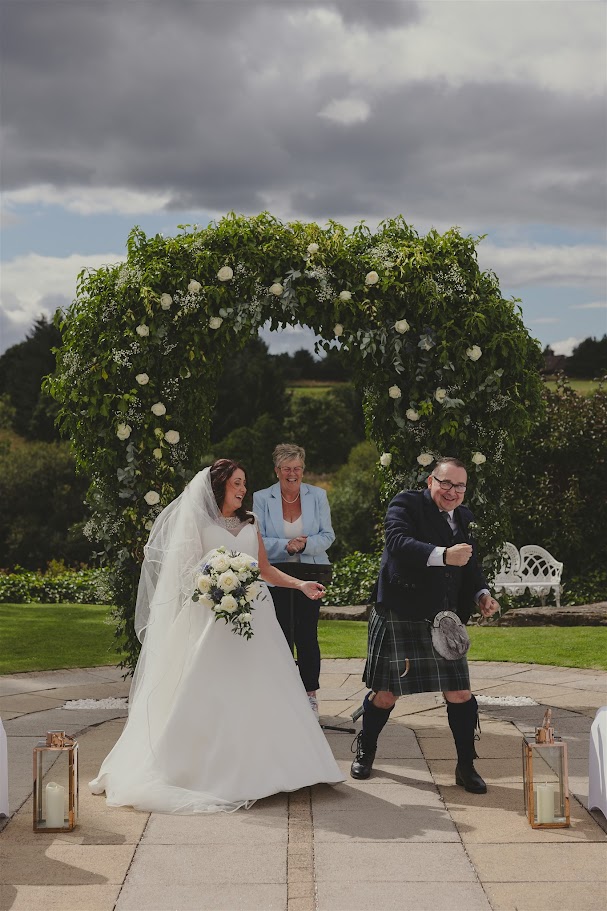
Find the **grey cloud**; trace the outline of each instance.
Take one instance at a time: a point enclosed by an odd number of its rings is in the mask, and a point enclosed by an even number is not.
[[[316,78],[293,63],[307,46],[308,34],[294,29],[289,14],[303,4],[250,2],[84,2],[21,2],[3,4],[3,120],[6,131],[3,171],[4,189],[16,189],[47,181],[58,187],[108,186],[171,194],[168,208],[255,212],[278,198],[285,214],[314,218],[403,214],[407,217],[459,223],[466,220],[543,222],[570,226],[605,223],[603,198],[605,110],[602,98],[561,95],[529,85],[468,84],[456,89],[434,80],[379,89],[359,85],[344,75]],[[400,27],[420,15],[419,5],[380,0],[335,0],[329,2],[352,27]],[[330,100],[359,96],[371,106],[367,122],[346,126],[318,116]]]

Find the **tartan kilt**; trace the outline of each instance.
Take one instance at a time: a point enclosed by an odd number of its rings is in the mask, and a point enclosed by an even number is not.
[[[382,617],[372,608],[369,620],[368,639],[368,654],[362,680],[374,691],[389,691],[396,696],[425,692],[465,690],[470,689],[469,669],[466,657],[453,660],[444,659],[432,647],[430,622],[424,621],[410,621],[402,619],[394,611],[386,610]],[[408,657],[410,664],[408,672],[404,677],[405,661]]]

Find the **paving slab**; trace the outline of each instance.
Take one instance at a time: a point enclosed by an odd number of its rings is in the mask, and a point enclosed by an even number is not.
[[[248,842],[239,841],[241,848],[248,844],[248,850],[235,850],[235,843],[218,845],[196,844],[159,845],[142,843],[137,850],[137,858],[130,871],[127,882],[132,887],[141,885],[162,887],[166,885],[167,870],[171,870],[171,880],[182,885],[204,887],[208,884],[233,884],[236,876],[238,882],[245,884],[256,883],[286,883],[286,860],[284,854],[271,843],[252,845]]]
[[[0,883],[7,885],[48,885],[52,886],[121,884],[125,878],[135,850],[134,845],[77,845],[54,841],[49,844],[42,845],[14,844],[4,838],[0,844]]]
[[[480,883],[450,882],[447,889],[443,883],[408,882],[404,883],[365,882],[345,883],[341,881],[337,883],[319,882],[317,892],[317,903],[318,911],[396,911],[454,911],[459,908],[468,911],[491,911],[491,906]]]
[[[0,886],[0,911],[66,911],[66,907],[70,911],[113,911],[120,891],[120,885],[64,885],[57,886],[31,886],[27,885],[9,886]]]
[[[482,882],[554,883],[556,892],[561,882],[605,882],[607,873],[607,843],[595,843],[585,844],[575,843],[561,844],[550,843],[546,844],[491,844],[479,845],[469,844],[466,848]]]
[[[493,911],[544,911],[571,911],[575,909],[587,911],[603,911],[607,905],[607,886],[603,883],[560,882],[556,888],[544,888],[533,883],[485,883],[485,889]]]
[[[261,883],[247,883],[246,887],[228,883],[215,884],[205,883],[203,888],[199,885],[185,885],[178,883],[167,885],[132,884],[128,879],[115,906],[115,911],[168,911],[172,909],[180,911],[284,911],[287,907],[287,884]]]
[[[339,842],[315,842],[316,883],[331,882],[335,883],[382,882],[402,883],[409,882],[434,882],[439,883],[464,882],[476,882],[476,874],[461,844],[440,844],[359,842],[346,844]]]

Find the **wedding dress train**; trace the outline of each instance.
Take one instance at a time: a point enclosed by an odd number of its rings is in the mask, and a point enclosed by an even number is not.
[[[194,583],[187,579],[180,594],[180,607],[167,623],[149,626],[131,690],[128,719],[122,734],[89,787],[95,794],[104,792],[110,806],[128,805],[142,810],[186,814],[227,811],[249,806],[257,799],[321,782],[334,783],[344,780],[310,705],[276,615],[266,585],[255,603],[252,619],[253,637],[249,640],[234,634],[231,627],[215,619],[209,610],[188,599]],[[217,524],[204,529],[201,556],[220,545],[258,557],[257,526],[247,523],[236,536]],[[161,578],[154,597],[163,598]]]

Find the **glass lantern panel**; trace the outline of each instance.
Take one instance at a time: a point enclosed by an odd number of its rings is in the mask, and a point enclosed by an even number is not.
[[[564,752],[562,746],[550,744],[534,744],[532,749],[534,802],[535,814],[535,821],[541,824],[565,822],[566,818],[565,784],[564,777]]]

